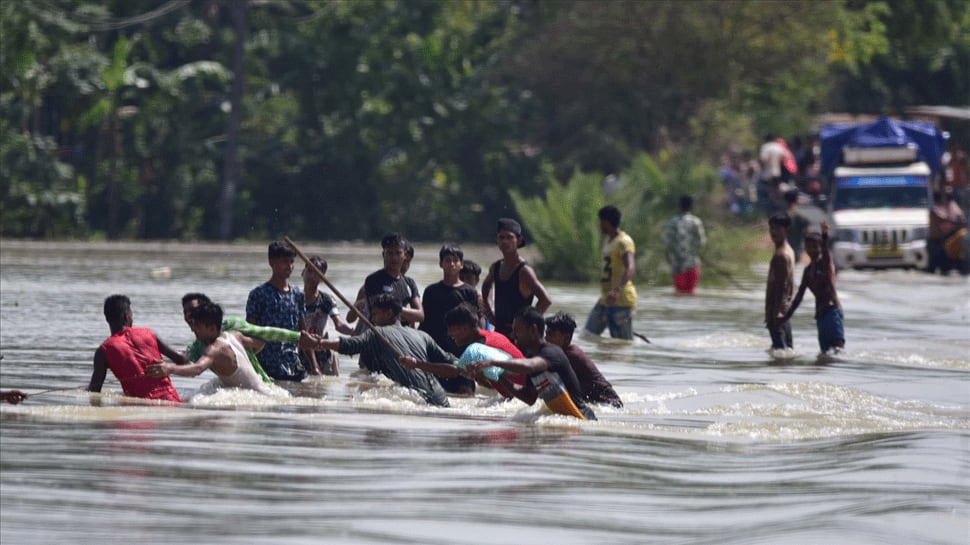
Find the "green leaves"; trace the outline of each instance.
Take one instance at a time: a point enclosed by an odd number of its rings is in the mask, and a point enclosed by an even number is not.
[[[597,174],[585,174],[576,172],[566,185],[553,181],[546,190],[544,199],[523,196],[518,190],[510,190],[516,212],[542,254],[543,260],[536,265],[543,277],[568,281],[584,281],[596,278],[600,269],[599,250],[600,236],[598,226],[597,212],[603,206],[602,187],[602,176]]]
[[[322,239],[374,238],[391,229],[416,239],[486,241],[496,218],[517,207],[525,224],[569,278],[587,278],[596,265],[599,240],[594,213],[602,202],[600,174],[618,174],[630,195],[608,197],[621,205],[641,250],[643,275],[663,268],[649,241],[679,192],[717,190],[708,171],[726,147],[754,148],[765,131],[788,136],[809,131],[814,114],[831,109],[893,114],[914,103],[964,104],[970,90],[970,15],[963,0],[807,1],[766,2],[757,0],[492,2],[469,0],[276,0],[246,3],[245,70],[238,149],[240,164],[235,214],[238,236],[267,237],[281,234]],[[6,196],[82,191],[84,200],[30,198],[84,213],[75,228],[150,237],[218,237],[219,193],[227,141],[235,34],[229,1],[81,0],[0,0],[0,142],[10,145],[3,169]],[[52,233],[57,222],[35,222],[27,214],[4,217],[7,232]],[[551,243],[568,241],[560,253]]]

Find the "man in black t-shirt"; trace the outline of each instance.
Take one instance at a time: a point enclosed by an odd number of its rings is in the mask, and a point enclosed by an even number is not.
[[[407,324],[419,323],[425,319],[420,296],[420,291],[413,279],[404,275],[402,268],[406,258],[407,241],[396,233],[389,233],[381,240],[384,267],[368,276],[358,292],[355,307],[348,312],[347,321],[352,323],[357,320],[358,311],[369,317],[369,306],[379,294],[389,294],[402,304],[401,322]],[[358,333],[363,330],[363,325],[357,325]]]
[[[528,307],[516,314],[512,326],[516,345],[526,357],[517,359],[485,361],[470,363],[466,369],[469,375],[473,376],[485,368],[491,366],[497,366],[512,372],[527,375],[528,379],[523,387],[512,390],[513,396],[532,406],[538,398],[539,393],[535,385],[536,379],[546,372],[556,375],[568,393],[572,402],[586,419],[595,420],[596,416],[592,410],[583,400],[581,387],[576,375],[572,368],[566,355],[560,347],[544,341],[545,322],[541,313],[533,307]]]
[[[463,303],[468,303],[477,310],[478,299],[477,290],[465,283],[459,278],[463,265],[463,251],[457,245],[444,245],[439,252],[439,264],[443,272],[443,281],[426,286],[422,299],[424,318],[420,325],[419,329],[427,333],[443,348],[458,358],[463,351],[448,334],[445,317],[448,311]],[[455,377],[449,378],[437,377],[448,393],[473,394],[475,390],[475,381],[465,377]]]
[[[354,307],[348,311],[347,322],[352,323],[356,321],[359,312],[369,319],[371,306],[379,295],[388,294],[402,305],[400,320],[405,326],[424,321],[424,311],[421,303],[420,292],[414,280],[404,275],[402,268],[407,258],[408,241],[396,233],[386,234],[381,242],[384,267],[368,276],[358,292]],[[367,328],[361,320],[357,325],[355,332],[359,335]],[[358,362],[361,368],[367,367],[366,355],[362,354]]]

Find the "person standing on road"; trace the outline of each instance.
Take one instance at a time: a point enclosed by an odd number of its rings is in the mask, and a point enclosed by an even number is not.
[[[706,243],[706,235],[702,221],[696,216],[691,213],[693,202],[692,196],[685,195],[680,198],[680,213],[667,221],[662,232],[662,242],[666,250],[667,258],[671,266],[676,295],[694,295],[695,289],[699,282],[700,272],[700,250]]]
[[[600,281],[601,295],[588,317],[585,330],[595,335],[600,335],[608,326],[611,337],[632,340],[633,336],[632,322],[637,302],[637,291],[632,281],[635,271],[635,243],[628,234],[619,229],[621,213],[617,207],[610,205],[600,209],[598,213],[600,231],[608,238],[602,248],[603,269]]]

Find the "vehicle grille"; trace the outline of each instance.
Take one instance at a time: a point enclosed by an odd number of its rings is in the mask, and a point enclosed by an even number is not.
[[[861,243],[880,246],[894,246],[911,241],[914,235],[910,229],[872,229],[870,230],[859,230],[859,238]]]

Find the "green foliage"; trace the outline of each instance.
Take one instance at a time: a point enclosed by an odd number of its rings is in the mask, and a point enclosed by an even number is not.
[[[19,133],[0,117],[0,236],[20,237],[31,236],[46,238],[56,237],[65,238],[84,234],[82,219],[85,202],[84,194],[76,188],[71,187],[73,171],[70,165],[56,159],[57,146],[48,138],[35,138]]]
[[[510,190],[516,212],[523,222],[543,257],[542,261],[537,264],[538,272],[545,278],[567,281],[584,281],[596,278],[600,267],[599,253],[600,235],[597,217],[598,210],[603,206],[602,189],[602,175],[576,172],[566,185],[553,181],[545,193],[545,198],[525,197],[519,191]]]
[[[612,197],[629,214],[624,224],[638,235],[643,279],[664,279],[662,255],[650,246],[662,219],[673,212],[675,196],[687,188],[698,196],[719,193],[711,167],[725,148],[753,149],[765,131],[787,136],[808,131],[813,115],[839,107],[856,112],[897,113],[911,104],[965,104],[970,91],[970,15],[963,0],[815,1],[764,2],[758,0],[505,2],[476,0],[247,1],[243,73],[231,74],[236,36],[229,1],[165,2],[154,0],[20,0],[0,2],[0,227],[5,236],[69,236],[218,238],[232,83],[240,77],[243,85],[233,236],[262,238],[284,234],[309,239],[372,239],[393,228],[415,239],[486,241],[496,218],[517,209],[536,239],[568,240],[573,249],[547,258],[569,278],[589,278],[598,250],[593,193],[582,189],[602,177],[588,173],[618,174],[630,195]],[[563,218],[587,218],[566,228]]]
[[[679,197],[687,193],[695,198],[695,211],[707,224],[708,242],[703,257],[710,269],[704,283],[722,284],[744,276],[754,261],[762,258],[756,243],[764,234],[753,230],[751,225],[740,224],[721,215],[716,190],[718,182],[715,171],[688,152],[679,156],[666,155],[659,161],[646,154],[638,154],[628,167],[609,186],[604,199],[604,175],[596,173],[575,173],[566,185],[552,181],[543,198],[527,197],[516,191],[511,192],[515,208],[543,258],[536,267],[543,278],[565,281],[594,281],[599,275],[601,242],[597,212],[605,204],[613,204],[622,211],[621,228],[633,238],[636,244],[636,280],[640,283],[665,285],[670,283],[670,272],[660,235],[667,220],[679,211]]]
[[[930,104],[966,106],[970,95],[970,78],[967,71],[970,66],[970,11],[965,0],[894,0],[890,2],[866,3],[845,12],[850,20],[863,21],[869,32],[860,33],[867,43],[844,49],[850,51],[862,49],[867,53],[858,60],[851,59],[833,64],[832,76],[838,83],[830,100],[833,107],[853,112],[877,112],[901,114],[907,106]],[[884,43],[879,43],[874,35],[882,33]],[[838,49],[833,60],[843,61],[838,55],[843,49]]]

